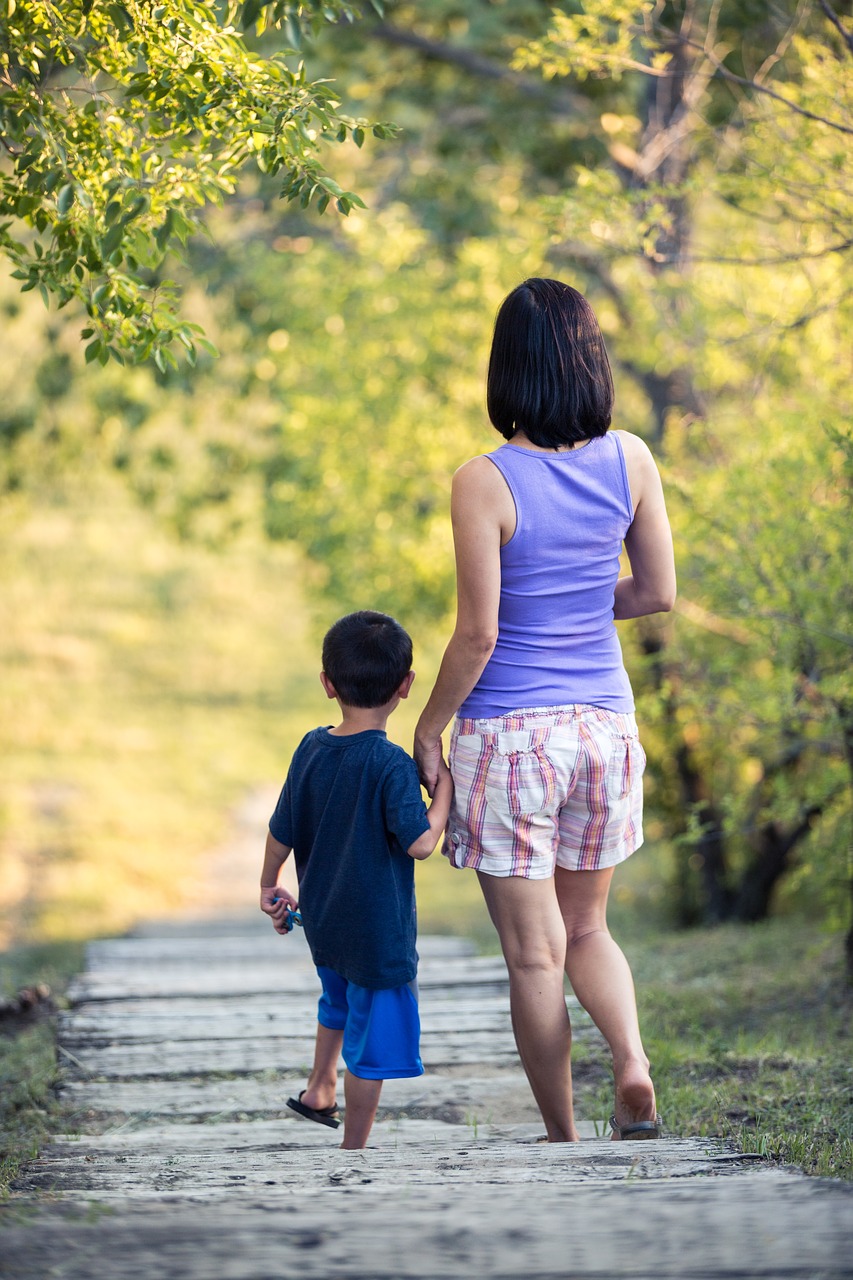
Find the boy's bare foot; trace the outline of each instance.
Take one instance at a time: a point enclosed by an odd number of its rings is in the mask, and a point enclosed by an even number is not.
[[[326,1110],[336,1105],[336,1086],[322,1085],[313,1085],[309,1082],[305,1089],[299,1095],[300,1101],[310,1109],[320,1111]]]
[[[300,1092],[296,1098],[287,1098],[287,1107],[305,1118],[309,1119],[332,1128],[338,1128],[341,1122],[338,1108],[332,1091],[332,1102],[324,1106],[318,1106],[307,1100],[311,1095],[310,1086]],[[315,1088],[315,1094],[320,1093],[319,1089]],[[328,1088],[325,1093],[329,1093]]]

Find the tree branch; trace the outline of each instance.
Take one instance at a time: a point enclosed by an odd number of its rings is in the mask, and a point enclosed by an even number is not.
[[[800,106],[789,99],[755,80],[740,76],[728,69],[717,55],[703,45],[689,39],[673,35],[673,39],[678,39],[689,46],[702,52],[712,62],[716,73],[723,79],[763,94],[780,103],[795,113],[847,135],[853,136],[853,127],[836,122]]]
[[[850,53],[853,54],[853,33],[847,32],[840,20],[839,16],[832,9],[827,0],[819,0],[821,8],[825,14],[840,33]]]
[[[708,264],[725,264],[743,266],[774,266],[819,259],[838,253],[845,252],[853,247],[853,237],[815,252],[806,252],[780,255],[775,257],[753,258],[712,255],[689,254],[677,260],[681,262]],[[677,261],[672,256],[656,255],[655,261],[666,263]]]
[[[391,44],[414,49],[428,59],[457,66],[476,76],[507,84],[526,97],[548,102],[565,114],[589,115],[590,104],[587,99],[564,90],[557,92],[543,80],[515,72],[501,63],[468,49],[427,38],[383,22],[360,28],[362,33]]]

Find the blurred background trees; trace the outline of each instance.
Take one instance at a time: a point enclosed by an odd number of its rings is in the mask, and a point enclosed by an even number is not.
[[[607,338],[618,386],[615,424],[645,436],[663,467],[677,543],[681,595],[675,616],[625,625],[622,633],[649,752],[648,828],[680,923],[755,919],[796,903],[837,927],[849,918],[853,700],[851,684],[850,476],[853,23],[845,4],[591,1],[555,10],[537,0],[403,0],[349,17],[341,5],[300,33],[311,6],[243,6],[248,54],[259,76],[280,65],[290,94],[299,57],[308,87],[332,81],[335,147],[304,155],[325,175],[312,198],[344,192],[350,216],[281,202],[282,174],[229,167],[231,187],[191,214],[206,227],[172,263],[175,324],[199,325],[221,354],[186,364],[84,367],[78,302],[44,312],[6,286],[6,389],[0,413],[6,512],[67,494],[81,474],[116,474],[162,529],[215,555],[250,535],[294,545],[302,555],[300,578],[324,620],[364,603],[393,611],[436,649],[451,625],[453,576],[447,509],[450,473],[467,457],[499,443],[485,422],[483,380],[493,312],[508,289],[530,274],[560,275],[590,295]],[[123,212],[121,262],[107,265],[150,286],[163,265],[134,252]],[[62,217],[95,217],[76,201],[61,215],[58,187],[38,195],[54,220],[36,229],[47,245]],[[51,284],[35,261],[39,236],[9,225],[29,281]],[[163,236],[166,204],[142,220],[162,257],[179,225]],[[151,110],[161,119],[180,106],[165,78]],[[400,136],[363,137],[367,121],[396,122]],[[232,144],[225,98],[215,96],[222,145]],[[149,334],[125,355],[153,355]],[[265,13],[291,25],[259,32]],[[202,137],[191,117],[185,147]],[[162,5],[161,26],[183,6]],[[3,167],[7,195],[15,158]]]

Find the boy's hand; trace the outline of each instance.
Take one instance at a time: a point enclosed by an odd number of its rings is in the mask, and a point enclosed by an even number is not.
[[[298,903],[297,899],[285,889],[279,886],[261,887],[260,900],[260,908],[263,912],[271,917],[273,925],[278,933],[285,934],[290,931],[286,924],[286,918],[289,911],[297,909]]]
[[[437,784],[446,778],[452,781],[449,768],[443,756],[440,756],[438,761]]]

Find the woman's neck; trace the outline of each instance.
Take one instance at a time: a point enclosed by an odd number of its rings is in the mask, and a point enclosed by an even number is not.
[[[548,447],[544,447],[533,444],[522,430],[517,429],[509,441],[512,444],[533,451],[547,453],[553,453],[566,452],[585,447],[591,442],[587,439],[571,444]]]

